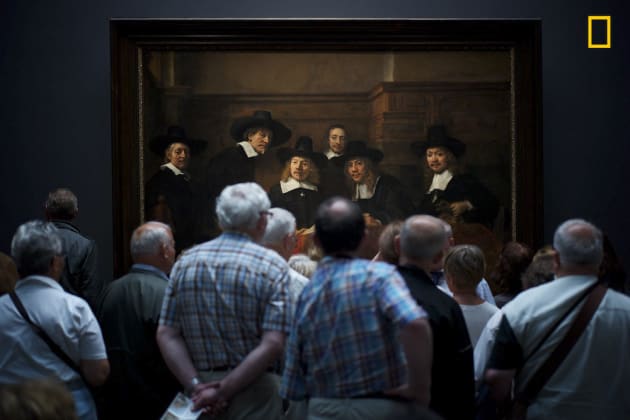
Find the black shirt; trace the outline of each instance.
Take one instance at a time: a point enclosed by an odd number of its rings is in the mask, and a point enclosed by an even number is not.
[[[422,308],[427,312],[433,335],[433,362],[431,376],[431,397],[430,408],[438,413],[446,419],[473,419],[475,412],[475,395],[473,354],[473,350],[464,318],[460,306],[449,296],[436,287],[429,276],[422,269],[412,266],[403,266],[397,268],[405,280],[411,294]]]

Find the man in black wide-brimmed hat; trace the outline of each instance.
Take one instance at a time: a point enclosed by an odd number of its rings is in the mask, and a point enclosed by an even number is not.
[[[499,207],[499,203],[496,197],[472,175],[460,173],[458,159],[466,153],[466,144],[457,139],[447,135],[446,128],[442,125],[429,126],[427,140],[420,142],[416,142],[411,145],[413,151],[422,159],[426,161],[430,182],[417,212],[429,214],[443,218],[451,222],[462,221],[468,223],[478,223],[492,229]]]
[[[326,166],[327,160],[325,155],[313,151],[313,142],[311,137],[301,136],[297,140],[294,148],[285,147],[278,150],[277,155],[284,167],[281,177],[280,182],[272,187],[269,194],[272,206],[284,208],[292,213],[296,219],[297,229],[308,228],[314,224],[316,210],[323,198],[319,190],[319,171]]]
[[[364,141],[352,141],[347,144],[344,155],[340,157],[338,163],[344,167],[346,179],[350,186],[351,199],[359,204],[366,218],[366,225],[384,225],[398,219],[404,219],[412,214],[413,206],[400,181],[394,177],[380,172],[377,166],[384,156],[380,150],[368,147]]]
[[[205,149],[207,144],[205,140],[189,138],[183,128],[179,126],[170,126],[167,130],[167,134],[158,136],[151,140],[149,147],[155,154],[164,158],[164,164],[160,166],[160,170],[150,178],[145,187],[145,211],[147,220],[156,220],[170,225],[174,235],[177,252],[189,247],[196,242],[195,237],[197,229],[196,223],[201,215],[197,214],[198,204],[198,196],[195,195],[190,176],[186,170],[192,155],[196,155]]]
[[[271,112],[264,110],[257,110],[251,115],[238,118],[231,125],[230,134],[237,144],[222,151],[212,158],[208,165],[208,195],[212,209],[216,198],[226,186],[238,183],[255,181],[255,162],[257,157],[264,154],[270,148],[286,143],[291,135],[291,130],[280,122],[272,118]]]

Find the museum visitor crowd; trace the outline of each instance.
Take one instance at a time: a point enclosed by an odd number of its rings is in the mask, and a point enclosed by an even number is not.
[[[491,235],[501,206],[493,193],[458,164],[467,147],[440,125],[429,127],[425,140],[410,145],[426,166],[427,186],[415,203],[399,179],[379,169],[384,153],[361,140],[350,140],[343,125],[333,123],[327,131],[328,150],[317,152],[311,137],[299,136],[289,148],[290,130],[264,110],[234,120],[230,132],[237,144],[218,153],[208,164],[207,200],[217,235],[204,239],[196,229],[197,208],[187,169],[191,157],[205,149],[206,141],[188,138],[182,127],[169,127],[166,135],[154,138],[149,147],[165,161],[145,187],[146,222],[134,229],[129,247],[133,263],[127,274],[113,281],[100,278],[96,267],[97,246],[72,223],[78,213],[78,198],[65,187],[49,192],[43,219],[19,225],[11,243],[11,257],[0,254],[0,419],[159,419],[180,392],[204,418],[233,419],[562,419],[627,419],[630,407],[625,391],[630,381],[630,306],[625,273],[608,238],[593,224],[581,219],[568,219],[556,229],[552,243],[535,252],[526,244],[513,241],[502,244],[494,261],[478,236]],[[268,192],[255,182],[255,159],[277,145],[275,154],[285,169]],[[187,418],[173,411],[163,418]]]

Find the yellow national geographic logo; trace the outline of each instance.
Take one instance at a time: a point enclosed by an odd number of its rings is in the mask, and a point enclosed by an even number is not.
[[[588,48],[611,48],[611,16],[588,16]],[[606,43],[593,43],[593,21],[604,21],[606,28]]]

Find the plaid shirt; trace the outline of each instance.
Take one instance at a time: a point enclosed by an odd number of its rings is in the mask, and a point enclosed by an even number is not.
[[[208,370],[212,368],[237,366],[259,343],[264,331],[289,331],[293,305],[287,290],[288,274],[288,265],[277,253],[257,245],[246,235],[228,231],[214,240],[195,247],[183,254],[173,268],[161,310],[160,323],[180,330],[195,367],[199,370]]]
[[[392,265],[356,259],[337,259],[327,256],[320,263],[312,279],[305,287],[300,295],[287,346],[286,357],[280,393],[285,398],[297,400],[307,397],[343,398],[370,394],[399,386],[407,381],[406,361],[398,339],[399,328],[416,319],[427,315],[411,296],[403,280]]]

